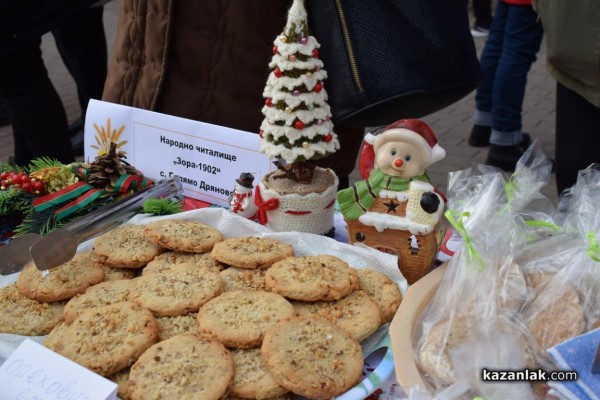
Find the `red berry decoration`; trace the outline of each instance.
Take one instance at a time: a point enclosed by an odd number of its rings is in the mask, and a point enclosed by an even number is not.
[[[328,143],[332,141],[333,137],[331,134],[327,134],[324,139],[325,142]]]
[[[274,46],[272,50],[274,56],[275,55],[278,53],[278,47],[276,46]]]
[[[315,91],[313,92],[319,93],[323,88],[323,86],[321,82],[320,82],[316,84],[313,89]]]
[[[262,139],[264,136],[264,132],[265,131],[261,130],[259,132],[259,137]]]
[[[265,101],[265,105],[268,107],[272,107],[273,103],[272,105],[272,100],[271,98],[267,98]]]
[[[318,49],[314,49],[312,52],[312,57],[314,58],[318,58],[319,56],[319,51]]]
[[[281,77],[283,74],[281,70],[277,67],[276,67],[274,71],[274,75],[277,77]]]
[[[37,194],[41,193],[44,189],[43,182],[39,181],[35,178],[31,178],[23,171],[19,172],[11,171],[5,171],[0,174],[0,189],[5,190],[11,188],[15,189],[20,188],[20,189],[28,192]]]
[[[301,120],[296,120],[295,124],[294,122],[294,127],[299,130],[303,129],[305,125]]]

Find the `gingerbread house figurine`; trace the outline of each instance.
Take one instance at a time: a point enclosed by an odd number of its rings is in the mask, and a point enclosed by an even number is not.
[[[338,192],[337,199],[348,228],[349,243],[361,243],[398,256],[398,266],[409,283],[413,283],[427,273],[435,260],[441,238],[439,227],[445,204],[443,196],[436,192],[424,170],[432,164],[445,158],[445,151],[437,142],[437,138],[429,126],[422,121],[414,119],[406,119],[395,122],[372,137],[374,166],[368,178]]]

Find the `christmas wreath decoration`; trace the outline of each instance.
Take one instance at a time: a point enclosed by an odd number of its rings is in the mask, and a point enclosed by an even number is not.
[[[27,233],[36,233],[44,235],[78,217],[114,201],[121,197],[145,188],[153,184],[152,180],[147,178],[126,161],[125,153],[117,149],[117,144],[111,142],[108,151],[102,152],[90,164],[82,163],[62,164],[56,160],[44,157],[33,160],[26,168],[15,166],[0,162],[0,241],[4,241],[11,237]]]

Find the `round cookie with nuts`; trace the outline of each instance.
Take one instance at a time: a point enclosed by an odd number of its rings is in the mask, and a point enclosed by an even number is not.
[[[81,293],[91,286],[103,281],[104,279],[104,272],[101,266],[92,260],[89,253],[78,253],[69,261],[56,268],[45,271],[39,271],[33,262],[27,264],[19,276],[17,283],[17,287],[21,293],[30,298],[44,302],[52,302],[69,299],[79,293]]]
[[[381,323],[391,322],[402,300],[402,295],[397,285],[386,275],[380,272],[367,268],[362,269],[356,269],[360,289],[365,291],[377,304],[381,311],[382,319]]]
[[[216,244],[211,253],[213,258],[225,264],[236,267],[249,269],[260,268],[268,268],[274,263],[294,255],[294,250],[291,245],[272,239],[246,236],[242,237],[229,238]]]
[[[272,293],[260,291],[232,291],[224,293],[210,301],[201,308],[198,314],[198,323],[200,330],[200,335],[205,338],[217,340],[228,347],[241,348],[250,348],[260,346],[265,330],[276,322],[294,317],[295,313],[294,308],[286,299],[279,295]]]
[[[222,292],[222,283],[218,272],[209,268],[198,268],[195,264],[184,263],[173,266],[169,271],[162,273],[154,273],[141,276],[136,279],[130,300],[149,310],[157,317],[174,316],[197,312],[201,306]]]
[[[177,251],[201,253],[210,251],[217,242],[223,240],[223,236],[219,230],[203,223],[193,221],[176,219],[167,219],[150,223],[144,228],[144,236],[150,241],[161,247]]]
[[[158,327],[155,319],[149,311],[138,306],[131,302],[122,302],[87,310],[76,318],[62,333],[61,337],[54,346],[56,352],[89,369],[103,376],[109,376],[129,366],[149,347],[156,342],[158,335]]]
[[[60,302],[46,303],[31,299],[21,293],[13,282],[13,284],[0,288],[0,332],[29,336],[46,335],[61,321],[65,302]]]
[[[164,399],[191,400],[195,399],[210,400],[219,400],[225,398],[234,377],[234,364],[230,353],[222,344],[215,341],[206,341],[190,334],[176,336],[158,343],[146,350],[131,368],[129,376],[128,389],[129,396],[133,400]]]
[[[144,266],[164,251],[161,247],[147,240],[144,236],[144,225],[122,225],[94,239],[92,253],[102,264],[113,267],[132,268],[139,268]]]
[[[274,264],[267,271],[265,278],[267,290],[277,293],[287,298],[304,301],[316,301],[320,300],[327,301],[337,300],[351,293],[358,288],[358,278],[355,269],[349,267],[347,263],[334,256],[327,255],[290,257]]]
[[[83,293],[77,295],[69,300],[65,306],[64,313],[64,319],[67,324],[71,324],[81,313],[89,309],[96,307],[112,304],[129,300],[129,296],[134,286],[134,280],[128,279],[122,280],[106,281],[90,287]]]
[[[349,333],[352,338],[360,342],[368,337],[376,331],[381,324],[381,312],[376,302],[368,295],[364,291],[360,290],[335,301],[329,301],[309,302],[293,301],[292,304],[298,316],[318,316],[338,325]]]
[[[287,321],[281,322],[274,325],[266,331],[261,350],[268,371],[276,378],[280,385],[296,393],[309,398],[327,399],[337,396],[345,392],[355,385],[360,380],[364,362],[362,349],[357,341],[351,338],[349,334],[339,327],[321,318],[309,317],[297,317]]]
[[[265,367],[260,348],[253,348],[251,349],[236,349],[230,350],[232,355],[235,369],[234,381],[231,389],[230,396],[247,399],[270,399],[279,397],[289,392],[289,390],[279,385],[274,377]]]

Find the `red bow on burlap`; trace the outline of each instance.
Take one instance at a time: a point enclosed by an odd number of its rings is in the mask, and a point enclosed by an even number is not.
[[[264,226],[267,222],[267,211],[276,210],[279,206],[279,200],[275,198],[270,199],[266,201],[263,201],[260,191],[260,187],[256,185],[255,196],[255,204],[257,208],[258,222]]]

